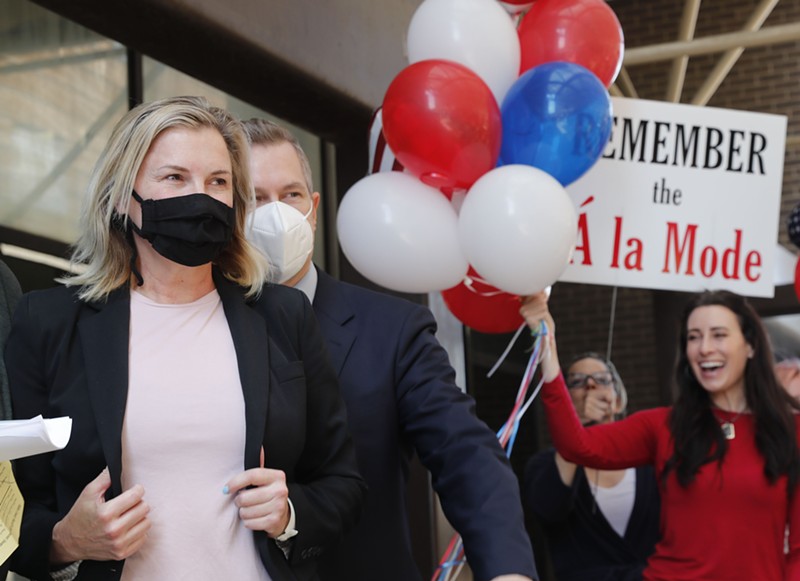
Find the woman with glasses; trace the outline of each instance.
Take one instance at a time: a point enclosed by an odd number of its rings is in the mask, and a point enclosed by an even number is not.
[[[656,471],[661,495],[660,537],[643,573],[645,581],[800,580],[800,501],[797,491],[800,480],[800,452],[798,448],[800,417],[791,411],[799,406],[777,382],[769,339],[756,312],[743,297],[727,291],[708,291],[692,295],[683,311],[675,376],[676,394],[674,405],[641,411],[615,423],[584,427],[574,412],[557,356],[556,330],[543,293],[526,298],[520,311],[530,326],[546,336],[547,350],[541,364],[545,382],[541,395],[555,447],[567,460],[610,471],[652,463]]]
[[[648,466],[618,470],[600,470],[580,466],[566,460],[552,448],[537,454],[528,463],[524,477],[523,499],[527,508],[542,527],[558,581],[629,581],[640,580],[648,556],[652,553],[658,536],[659,502],[658,491],[652,467]],[[627,394],[623,383],[612,363],[598,354],[590,352],[577,355],[567,368],[566,381],[575,411],[584,426],[610,423],[623,416],[627,403]]]

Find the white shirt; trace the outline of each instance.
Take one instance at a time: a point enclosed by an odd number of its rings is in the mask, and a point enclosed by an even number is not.
[[[636,478],[636,470],[630,467],[625,473],[621,481],[614,486],[609,488],[601,487],[590,481],[590,486],[596,502],[608,522],[620,537],[624,537],[633,508],[635,498]]]

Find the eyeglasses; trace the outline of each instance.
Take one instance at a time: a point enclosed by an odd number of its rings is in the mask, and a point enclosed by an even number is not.
[[[610,372],[606,371],[604,372],[598,372],[590,374],[576,373],[569,373],[566,380],[567,387],[571,389],[578,388],[582,388],[586,387],[589,379],[592,379],[596,385],[607,386],[611,385],[615,382],[613,376]]]

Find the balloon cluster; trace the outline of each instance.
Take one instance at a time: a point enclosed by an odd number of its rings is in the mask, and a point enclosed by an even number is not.
[[[535,293],[554,283],[569,263],[577,234],[577,213],[564,187],[581,177],[600,158],[612,128],[611,102],[607,90],[621,67],[624,40],[619,22],[604,0],[424,0],[413,15],[407,34],[409,64],[392,81],[370,127],[370,174],[355,184],[343,198],[337,218],[340,243],[347,258],[365,277],[389,289],[414,293],[441,291],[448,308],[466,325],[481,332],[509,333],[520,325],[517,296]]]

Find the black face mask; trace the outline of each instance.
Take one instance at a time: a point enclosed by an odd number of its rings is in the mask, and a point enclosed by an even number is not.
[[[143,200],[135,190],[132,197],[140,203],[142,211],[142,227],[138,227],[131,221],[130,226],[139,236],[149,241],[155,250],[167,259],[186,266],[199,266],[213,261],[232,238],[233,226],[235,222],[235,212],[232,208],[206,194],[199,193],[156,200],[152,199]]]

